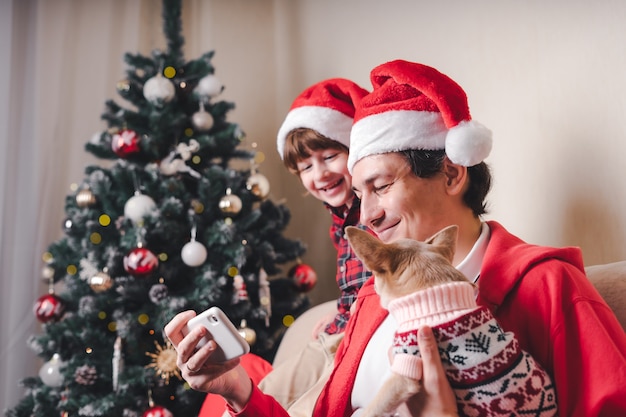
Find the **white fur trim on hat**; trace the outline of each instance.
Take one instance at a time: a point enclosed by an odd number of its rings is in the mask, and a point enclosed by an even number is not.
[[[277,134],[277,150],[282,160],[284,157],[284,147],[287,136],[290,131],[297,128],[308,128],[316,131],[327,138],[334,140],[348,147],[350,144],[350,135],[353,119],[342,112],[327,107],[315,106],[303,106],[292,109],[287,115]]]
[[[439,112],[389,111],[364,118],[355,123],[352,128],[352,143],[347,164],[350,174],[356,162],[365,157],[371,155],[415,149],[430,150],[445,149],[447,156],[453,163],[468,167],[479,164],[489,155],[492,148],[492,132],[483,125],[474,120],[464,121],[449,129],[446,128]]]
[[[436,112],[397,110],[372,115],[362,119],[355,123],[352,128],[352,140],[347,164],[350,174],[355,163],[366,156],[391,152],[396,152],[411,149],[424,149],[431,150],[444,149],[448,130],[440,113]]]

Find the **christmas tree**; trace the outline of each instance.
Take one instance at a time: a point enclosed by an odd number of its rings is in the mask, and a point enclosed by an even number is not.
[[[251,351],[271,361],[286,325],[310,306],[306,292],[315,280],[315,273],[296,261],[305,252],[302,243],[282,236],[290,217],[288,209],[269,200],[269,182],[258,170],[262,153],[252,144],[246,145],[241,129],[225,117],[234,104],[216,98],[224,91],[211,64],[212,51],[192,61],[184,62],[180,0],[163,0],[163,20],[167,51],[154,50],[151,55],[125,54],[126,78],[116,87],[125,105],[108,100],[102,117],[108,126],[86,144],[86,150],[106,162],[103,166],[87,166],[82,183],[66,197],[63,237],[50,245],[45,255],[44,277],[49,283],[49,292],[35,301],[35,314],[42,323],[42,332],[30,338],[30,346],[45,362],[37,377],[25,378],[26,396],[5,415],[13,417],[89,416],[197,416],[205,395],[190,389],[180,377],[175,361],[175,352],[163,334],[164,325],[178,312],[189,309],[199,312],[218,305],[235,324],[251,346]]]

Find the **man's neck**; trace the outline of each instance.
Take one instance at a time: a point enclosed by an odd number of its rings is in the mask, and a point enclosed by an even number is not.
[[[457,266],[462,261],[466,258],[481,234],[482,224],[479,218],[472,216],[470,219],[468,216],[467,221],[459,223],[459,232],[456,249],[453,261],[453,265]]]

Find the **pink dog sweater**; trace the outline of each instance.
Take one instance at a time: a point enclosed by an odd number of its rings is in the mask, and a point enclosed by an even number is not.
[[[388,304],[388,309],[398,322],[398,327],[394,336],[392,372],[416,379],[416,361],[419,356],[418,328],[424,324],[431,327],[438,343],[439,351],[445,371],[457,398],[460,414],[466,416],[557,416],[556,394],[551,378],[539,364],[526,352],[521,350],[513,332],[504,332],[488,309],[476,305],[474,288],[470,283],[454,282],[426,289],[392,301]]]

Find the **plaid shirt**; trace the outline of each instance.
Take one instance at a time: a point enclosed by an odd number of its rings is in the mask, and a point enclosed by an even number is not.
[[[344,207],[336,208],[326,205],[332,216],[333,221],[329,231],[331,239],[337,251],[337,270],[336,281],[340,290],[341,294],[337,301],[338,313],[333,321],[325,329],[326,334],[336,334],[344,331],[350,316],[350,308],[356,299],[358,291],[371,275],[371,272],[367,270],[352,250],[346,237],[344,229],[348,226],[352,225],[364,230],[369,230],[364,226],[358,223],[360,212],[360,200],[354,197],[351,208]]]

